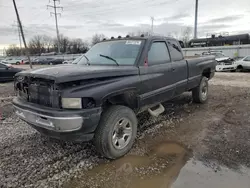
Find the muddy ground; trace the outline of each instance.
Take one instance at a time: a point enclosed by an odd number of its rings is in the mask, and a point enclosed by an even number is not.
[[[209,188],[213,187],[224,188],[237,187],[248,188],[250,184],[250,86],[250,73],[217,73],[215,77],[210,83],[209,100],[207,104],[201,105],[192,103],[191,93],[186,93],[172,101],[165,103],[166,112],[157,118],[151,117],[146,113],[139,115],[140,128],[137,140],[131,152],[123,158],[113,161],[106,160],[97,154],[92,143],[76,144],[54,140],[41,135],[17,118],[10,103],[14,94],[12,83],[0,84],[1,113],[4,120],[0,121],[0,187],[44,187],[87,188],[171,188]]]

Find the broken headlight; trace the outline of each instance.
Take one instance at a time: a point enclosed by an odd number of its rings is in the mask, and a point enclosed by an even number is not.
[[[80,98],[62,98],[61,102],[62,106],[62,108],[69,109],[81,109],[82,107],[82,99]]]
[[[96,105],[94,99],[90,98],[62,98],[61,102],[62,106],[62,108],[69,109],[85,109],[94,108]]]

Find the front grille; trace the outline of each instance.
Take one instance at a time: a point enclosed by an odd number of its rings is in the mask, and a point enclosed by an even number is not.
[[[53,89],[53,82],[49,80],[33,79],[28,78],[30,79],[25,79],[24,81],[16,83],[15,85],[18,95],[20,99],[31,103],[42,105],[48,107],[52,107],[59,108],[59,98],[58,91]]]
[[[31,84],[29,87],[29,102],[46,106],[51,107],[52,107],[52,102],[51,98],[50,89],[48,87],[36,85],[35,84]]]

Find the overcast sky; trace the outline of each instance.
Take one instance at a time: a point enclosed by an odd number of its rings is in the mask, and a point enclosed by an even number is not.
[[[63,11],[58,10],[62,16],[58,18],[60,33],[73,38],[90,39],[93,34],[98,33],[102,33],[109,37],[112,36],[125,35],[129,32],[135,32],[139,30],[144,31],[150,30],[151,21],[150,16],[155,17],[154,28],[154,32],[158,34],[169,35],[174,35],[180,32],[188,26],[193,27],[195,0],[62,0],[58,6],[64,6]],[[199,8],[198,33],[200,37],[204,36],[208,33],[229,32],[230,34],[241,33],[250,33],[250,5],[249,0],[199,0]],[[48,11],[45,5],[53,3],[48,0],[16,0],[20,15],[24,28],[27,40],[31,37],[38,34],[44,34],[52,36],[56,36],[54,17],[50,17],[50,8]],[[16,23],[16,16],[14,10],[13,5],[11,0],[0,0],[0,48],[9,44],[19,44]]]

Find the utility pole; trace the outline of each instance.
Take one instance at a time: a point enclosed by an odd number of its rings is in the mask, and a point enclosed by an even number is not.
[[[56,6],[56,1],[60,2],[60,0],[53,0],[54,4],[53,6],[49,5],[47,5],[47,10],[49,7],[54,9],[54,12],[50,12],[50,15],[53,15],[53,13],[55,17],[56,29],[57,36],[58,48],[58,53],[60,53],[60,38],[59,34],[58,23],[57,16],[60,15],[61,17],[61,13],[57,13],[57,9],[59,8],[63,10],[63,7],[59,6]]]
[[[17,25],[18,29],[17,27],[18,31],[19,40],[20,46],[20,50],[22,48],[21,35],[21,33],[19,25]]]
[[[11,26],[16,27],[17,27],[17,32],[19,40],[20,46],[20,50],[22,46],[21,42],[22,43],[21,39],[21,35],[20,28],[18,22],[19,21],[14,21],[14,24]]]
[[[194,0],[196,1],[195,8],[195,18],[194,31],[194,37],[196,40],[197,36],[197,27],[198,13],[198,0]]]
[[[154,17],[151,17],[151,35],[153,35],[154,31]]]
[[[27,47],[25,38],[23,30],[21,21],[19,15],[16,4],[15,0],[13,0],[13,3],[17,18],[17,19],[19,26],[23,41],[26,53],[26,55],[28,59],[30,66],[31,70],[32,68],[32,63],[30,59],[29,52],[28,48]]]

